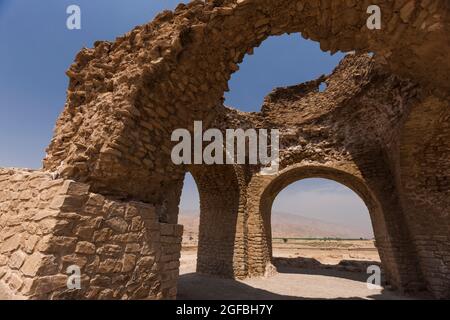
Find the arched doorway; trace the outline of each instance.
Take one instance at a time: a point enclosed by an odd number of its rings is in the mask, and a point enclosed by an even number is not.
[[[429,51],[439,46],[440,41],[428,42],[427,50],[416,50],[416,54],[401,54],[411,40],[419,36],[426,38],[426,30],[409,27],[402,31],[402,37],[391,37],[400,21],[397,17],[398,11],[392,12],[392,1],[379,1],[382,12],[391,13],[393,23],[391,32],[377,33],[365,28],[367,17],[367,5],[359,2],[349,6],[344,1],[324,8],[302,1],[284,1],[275,3],[271,1],[218,1],[194,1],[186,5],[180,4],[174,12],[166,11],[157,16],[153,22],[136,28],[114,42],[96,42],[95,48],[82,50],[69,71],[70,81],[65,109],[59,119],[55,133],[44,161],[45,170],[57,171],[64,177],[89,183],[96,192],[153,203],[160,203],[174,199],[164,197],[174,189],[173,181],[182,179],[182,174],[170,162],[170,133],[177,128],[188,128],[195,120],[202,119],[209,125],[216,115],[215,108],[228,88],[228,81],[246,54],[262,43],[269,36],[300,32],[303,37],[319,42],[323,51],[348,51],[356,50],[389,55],[390,66],[401,74],[414,76],[424,82],[429,81],[430,67],[418,62],[428,58]],[[435,39],[446,38],[444,30],[435,30]],[[446,74],[446,69],[435,67],[433,76]],[[443,25],[445,17],[437,17]],[[423,10],[417,3],[414,10]],[[337,18],[351,16],[351,20]]]
[[[232,278],[245,276],[244,269],[239,267],[243,258],[243,252],[235,249],[243,246],[242,241],[242,216],[243,206],[239,204],[242,200],[241,193],[242,183],[239,179],[239,171],[232,166],[225,166],[216,165],[212,166],[191,166],[185,176],[183,191],[179,207],[178,224],[184,225],[183,244],[187,252],[187,266],[186,271]]]
[[[272,208],[272,233],[277,237],[282,237],[284,232],[281,228],[282,222],[291,218],[300,217],[298,220],[299,224],[303,220],[309,224],[310,220],[317,219],[317,223],[324,222],[323,228],[313,228],[312,224],[310,229],[301,229],[297,232],[293,230],[287,233],[293,236],[308,238],[371,239],[374,237],[373,230],[368,210],[361,198],[350,189],[343,185],[332,180],[319,178],[308,178],[294,182],[282,190],[275,199]],[[327,226],[331,227],[336,226],[335,231],[329,229]],[[275,219],[278,215],[280,219]]]
[[[344,53],[338,52],[332,55],[328,52],[322,51],[319,43],[304,39],[297,33],[269,37],[258,47],[254,49],[251,55],[247,55],[239,66],[239,70],[231,76],[229,83],[229,91],[225,93],[225,105],[246,112],[260,112],[265,99],[270,92],[277,88],[286,87],[296,85],[320,78],[323,74],[331,74],[345,55]]]
[[[317,178],[306,178],[292,183],[283,189],[276,197],[272,205],[270,217],[272,262],[277,272],[275,276],[282,280],[287,279],[293,288],[297,287],[302,288],[301,295],[320,297],[320,292],[328,292],[336,296],[347,296],[349,289],[354,296],[374,295],[375,291],[367,290],[368,270],[380,270],[380,260],[374,237],[372,224],[369,212],[363,200],[353,191],[347,187],[332,180]],[[380,271],[379,284],[383,285],[383,279]],[[309,288],[306,283],[316,283]],[[382,288],[377,288],[377,294],[382,292]]]
[[[245,205],[246,201],[246,186],[252,173],[250,167],[226,165],[223,166],[190,165],[185,168],[186,172],[184,188],[189,188],[182,194],[179,213],[183,216],[183,210],[188,211],[186,217],[178,216],[178,223],[185,225],[184,240],[188,247],[198,246],[198,272],[234,278],[244,278],[248,276],[247,258],[246,221]],[[212,123],[223,131],[229,128],[251,127],[255,125],[251,117],[260,117],[261,106],[268,93],[277,86],[284,86],[310,80],[326,73],[332,73],[344,55],[340,53],[333,56],[322,51],[318,43],[300,38],[298,34],[286,35],[270,37],[239,65],[242,69],[235,73],[230,82],[230,91],[224,95],[228,100],[237,103],[229,108],[220,106],[220,116]],[[290,48],[301,56],[302,52],[305,61],[296,56],[286,55],[288,61],[272,61],[276,52],[285,52]],[[195,206],[189,196],[196,198],[192,193],[192,188],[198,188],[200,207]],[[308,82],[306,91],[315,89]],[[262,80],[261,73],[272,75]],[[268,60],[272,63],[270,67],[266,66]],[[295,68],[289,65],[296,61]],[[280,69],[277,75],[272,71]],[[251,95],[252,99],[248,100],[247,94]],[[238,122],[232,121],[234,116]],[[193,213],[199,217],[192,217]],[[239,117],[243,117],[242,123]],[[246,123],[246,117],[250,118]],[[254,79],[256,84],[251,83]],[[241,85],[250,82],[245,86]]]
[[[440,298],[448,298],[450,294],[450,283],[449,279],[450,261],[447,257],[449,252],[450,232],[450,126],[449,98],[444,99],[433,96],[425,96],[417,103],[408,115],[399,135],[399,151],[397,181],[402,191],[402,196],[401,200],[408,218],[408,224],[411,229],[412,240],[416,246],[420,258],[419,263],[423,273],[428,290]]]

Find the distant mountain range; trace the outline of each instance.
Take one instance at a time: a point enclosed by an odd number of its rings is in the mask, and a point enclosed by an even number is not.
[[[295,214],[280,212],[272,212],[272,234],[274,238],[334,238],[357,239],[361,238],[368,239],[372,239],[374,234],[352,228],[327,222],[317,219],[310,218]],[[188,212],[186,211],[179,214],[179,223],[184,225],[185,236],[196,240],[198,235],[199,223],[199,215],[194,212]]]

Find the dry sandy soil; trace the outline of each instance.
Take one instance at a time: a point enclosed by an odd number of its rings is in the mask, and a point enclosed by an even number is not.
[[[195,273],[196,257],[196,246],[185,246],[182,252],[178,293],[178,299],[216,299],[220,300],[239,299],[261,300],[266,299],[382,299],[390,300],[411,299],[397,292],[391,291],[386,288],[368,289],[366,282],[369,275],[366,272],[368,265],[379,264],[379,257],[372,240],[361,241],[289,240],[287,244],[280,240],[274,242],[273,249],[277,271],[274,275],[266,278],[253,278],[242,281],[216,278]]]

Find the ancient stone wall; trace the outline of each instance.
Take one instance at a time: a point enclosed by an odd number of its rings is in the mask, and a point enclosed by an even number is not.
[[[438,297],[448,298],[450,294],[450,166],[450,100],[437,99],[436,97],[425,95],[420,102],[412,111],[398,136],[399,154],[398,182],[402,191],[401,199],[407,215],[413,241],[416,247],[421,267],[428,280],[427,285],[430,291],[434,292]]]
[[[271,270],[271,206],[276,195],[285,187],[296,180],[311,177],[324,177],[343,183],[360,195],[369,209],[380,255],[382,260],[387,282],[394,287],[411,292],[423,290],[434,277],[424,277],[424,269],[420,268],[418,250],[411,236],[416,231],[410,228],[409,214],[405,214],[400,199],[400,189],[395,178],[397,137],[412,108],[420,103],[421,90],[414,83],[400,79],[387,72],[366,55],[348,55],[331,75],[297,86],[276,89],[267,97],[260,113],[243,113],[232,109],[219,112],[215,124],[220,128],[277,128],[281,130],[281,168],[284,172],[272,177],[262,176],[252,167],[242,168],[251,178],[241,186],[233,188],[235,202],[239,198],[247,204],[244,213],[235,216],[245,220],[243,235],[236,232],[236,237],[244,237],[244,258],[233,261],[233,269],[242,268],[244,276],[262,276]],[[207,258],[200,252],[199,259],[202,263],[202,269],[206,270],[205,261],[212,267],[215,258]],[[200,227],[215,230],[213,219],[206,221],[208,213],[204,212],[204,224]],[[318,89],[321,82],[327,82],[327,89],[320,93]],[[209,181],[215,181],[214,175],[208,175]],[[216,252],[211,246],[209,241],[209,252]],[[201,195],[203,186],[198,184]],[[215,275],[219,269],[213,268]]]
[[[201,273],[224,276],[234,277],[236,271],[242,263],[233,263],[236,249],[244,247],[235,243],[238,225],[239,207],[239,187],[236,174],[232,166],[221,166],[219,165],[206,168],[192,168],[191,172],[197,184],[199,192],[201,209],[198,252],[197,271]]]
[[[53,180],[51,176],[45,173],[10,169],[0,169],[0,281],[1,291],[7,298],[30,299],[147,299],[175,298],[181,245],[182,226],[159,223],[153,206],[136,202],[123,202],[106,198],[101,195],[89,192],[89,186],[69,180],[59,179]],[[74,265],[81,269],[81,290],[70,290],[67,286],[68,277],[67,268]]]
[[[165,195],[173,189],[173,180],[180,179],[182,172],[170,162],[170,133],[177,128],[191,128],[194,120],[202,119],[206,127],[215,118],[214,108],[221,103],[224,91],[228,90],[227,82],[245,56],[271,35],[299,32],[306,38],[320,42],[322,49],[333,52],[357,50],[377,53],[377,59],[386,63],[396,73],[410,77],[426,85],[439,81],[442,85],[433,89],[438,91],[449,83],[446,61],[450,60],[447,28],[450,17],[447,0],[406,1],[377,0],[369,3],[381,6],[385,28],[379,31],[369,30],[366,26],[368,2],[355,0],[297,1],[248,0],[206,1],[196,0],[186,5],[181,3],[174,12],[166,11],[157,16],[153,22],[136,28],[114,42],[98,42],[93,49],[82,49],[68,72],[70,79],[66,107],[61,115],[44,164],[45,168],[82,182],[89,181],[94,191],[154,203],[166,202]],[[438,64],[423,64],[433,60]]]
[[[94,49],[82,49],[67,73],[70,79],[66,105],[59,119],[41,171],[0,170],[0,282],[12,296],[30,298],[171,298],[175,297],[182,228],[176,224],[184,174],[190,170],[198,183],[201,201],[201,218],[198,271],[228,277],[243,277],[264,274],[271,265],[270,212],[273,199],[286,183],[306,177],[325,176],[348,185],[364,199],[370,211],[380,254],[390,282],[401,289],[418,290],[426,288],[437,297],[450,297],[449,233],[450,147],[449,111],[450,9],[448,0],[327,0],[317,1],[295,0],[196,0],[160,14],[153,22],[136,28],[113,42],[96,42]],[[260,113],[244,113],[223,107],[223,96],[232,73],[239,69],[239,63],[269,36],[295,32],[318,42],[325,51],[375,52],[374,59],[359,54],[347,56],[332,75],[292,87],[275,90],[267,97]],[[175,166],[170,159],[172,130],[182,128],[192,130],[194,120],[203,120],[204,127],[281,129],[281,168],[287,174],[264,179],[257,175],[260,168],[251,166]],[[82,290],[67,290],[65,269],[72,264],[79,264],[83,273]],[[368,4],[380,5],[383,15],[383,29],[375,31],[366,28]],[[323,81],[328,85],[323,93],[318,88]]]

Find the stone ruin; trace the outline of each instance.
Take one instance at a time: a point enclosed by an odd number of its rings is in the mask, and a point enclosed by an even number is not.
[[[450,298],[450,6],[448,0],[278,0],[196,0],[160,14],[150,23],[136,28],[113,42],[96,42],[94,49],[83,49],[67,72],[70,79],[65,108],[59,119],[42,170],[0,169],[0,285],[15,299],[168,299],[176,297],[182,229],[177,223],[178,207],[185,174],[189,171],[196,180],[201,198],[201,219],[197,270],[202,273],[234,278],[264,276],[271,267],[271,205],[277,194],[289,184],[300,179],[315,177],[332,179],[349,187],[363,199],[369,210],[386,280],[392,287],[413,294],[423,290],[437,298]],[[260,113],[240,112],[223,106],[223,96],[232,73],[239,69],[238,64],[268,37],[285,33],[300,33],[305,38],[319,42],[322,50],[350,52],[331,75],[299,85],[275,90],[267,96]],[[194,120],[202,120],[208,127],[229,128],[279,128],[281,132],[281,171],[275,176],[260,176],[258,167],[241,165],[210,165],[174,166],[170,160],[172,131],[177,128],[192,128]],[[377,4],[382,10],[383,27],[380,31],[366,28],[367,6]],[[81,290],[67,289],[67,269],[71,264],[81,267]],[[319,91],[320,83],[327,83],[326,91]]]

